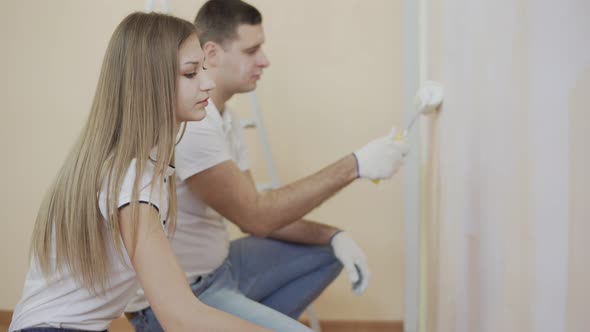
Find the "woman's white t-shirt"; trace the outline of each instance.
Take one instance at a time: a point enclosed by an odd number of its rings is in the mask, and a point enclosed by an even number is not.
[[[15,309],[9,331],[16,331],[22,329],[36,327],[49,327],[75,329],[94,331],[102,331],[107,329],[113,320],[121,316],[125,307],[137,291],[139,284],[123,244],[123,261],[113,247],[108,248],[113,267],[108,290],[104,295],[94,295],[88,290],[80,286],[69,273],[63,273],[56,276],[55,280],[48,281],[44,277],[35,259],[31,259],[31,264],[25,282],[22,297]],[[138,197],[139,201],[151,204],[159,211],[161,223],[164,227],[168,213],[168,194],[167,185],[159,185],[152,186],[151,182],[155,168],[153,162],[148,162],[142,175],[140,184]],[[136,172],[136,163],[134,159],[130,165],[124,179],[119,195],[118,206],[122,207],[130,203]],[[106,213],[106,195],[107,187],[106,182],[99,196],[99,207],[104,219]],[[174,167],[168,167],[166,178],[174,173]],[[52,265],[55,266],[55,245],[52,250]]]

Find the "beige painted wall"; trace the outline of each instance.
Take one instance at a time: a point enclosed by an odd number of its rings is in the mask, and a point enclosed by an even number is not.
[[[279,172],[284,183],[313,172],[387,131],[393,124],[401,124],[402,63],[401,18],[401,2],[388,0],[291,1],[257,0],[252,2],[263,12],[267,37],[266,50],[272,64],[265,74],[258,90]],[[2,269],[0,288],[0,310],[11,310],[19,299],[27,265],[27,249],[35,215],[42,196],[56,172],[87,115],[106,44],[117,23],[129,12],[143,8],[144,0],[62,1],[5,0],[0,11],[0,36],[3,46],[0,55],[0,146],[3,151],[0,216],[4,226],[0,236],[0,265]],[[395,179],[376,186],[369,182],[355,183],[311,214],[310,218],[347,229],[367,252],[372,273],[371,285],[362,297],[353,296],[343,274],[317,302],[317,312],[322,319],[359,319],[400,320],[403,315],[402,173]],[[191,20],[202,1],[170,0],[172,13]],[[259,151],[253,149],[253,172],[264,177]],[[238,97],[234,104],[243,113],[249,112],[248,103]]]

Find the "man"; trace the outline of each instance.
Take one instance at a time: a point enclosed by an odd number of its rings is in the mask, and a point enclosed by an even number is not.
[[[211,91],[206,120],[189,124],[176,150],[178,221],[172,244],[196,296],[206,304],[276,331],[310,331],[296,320],[304,310],[337,276],[344,267],[355,293],[360,295],[366,288],[370,277],[364,253],[347,234],[334,227],[302,219],[309,212],[357,178],[384,179],[392,177],[402,163],[406,148],[404,144],[395,142],[392,134],[371,142],[364,147],[312,175],[278,189],[259,194],[248,168],[244,141],[239,123],[234,120],[226,102],[235,94],[253,91],[269,62],[262,49],[264,38],[261,15],[256,8],[240,0],[210,0],[199,10],[195,22],[205,55],[208,73],[217,86]],[[141,294],[130,306],[133,326],[139,331],[157,331],[162,330]],[[253,236],[230,242],[223,221],[223,217]]]

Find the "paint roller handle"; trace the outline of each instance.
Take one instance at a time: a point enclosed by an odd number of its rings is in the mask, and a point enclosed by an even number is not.
[[[396,142],[404,142],[407,136],[407,130],[402,133],[404,134],[400,133],[396,134],[394,140]],[[370,180],[375,184],[379,184],[380,182],[381,181],[377,179],[375,180]]]

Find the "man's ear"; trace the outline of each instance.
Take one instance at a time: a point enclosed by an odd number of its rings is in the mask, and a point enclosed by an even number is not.
[[[223,54],[223,50],[219,44],[210,40],[203,45],[203,49],[204,55],[206,62],[206,66],[214,67],[218,66],[220,62],[220,58]]]

